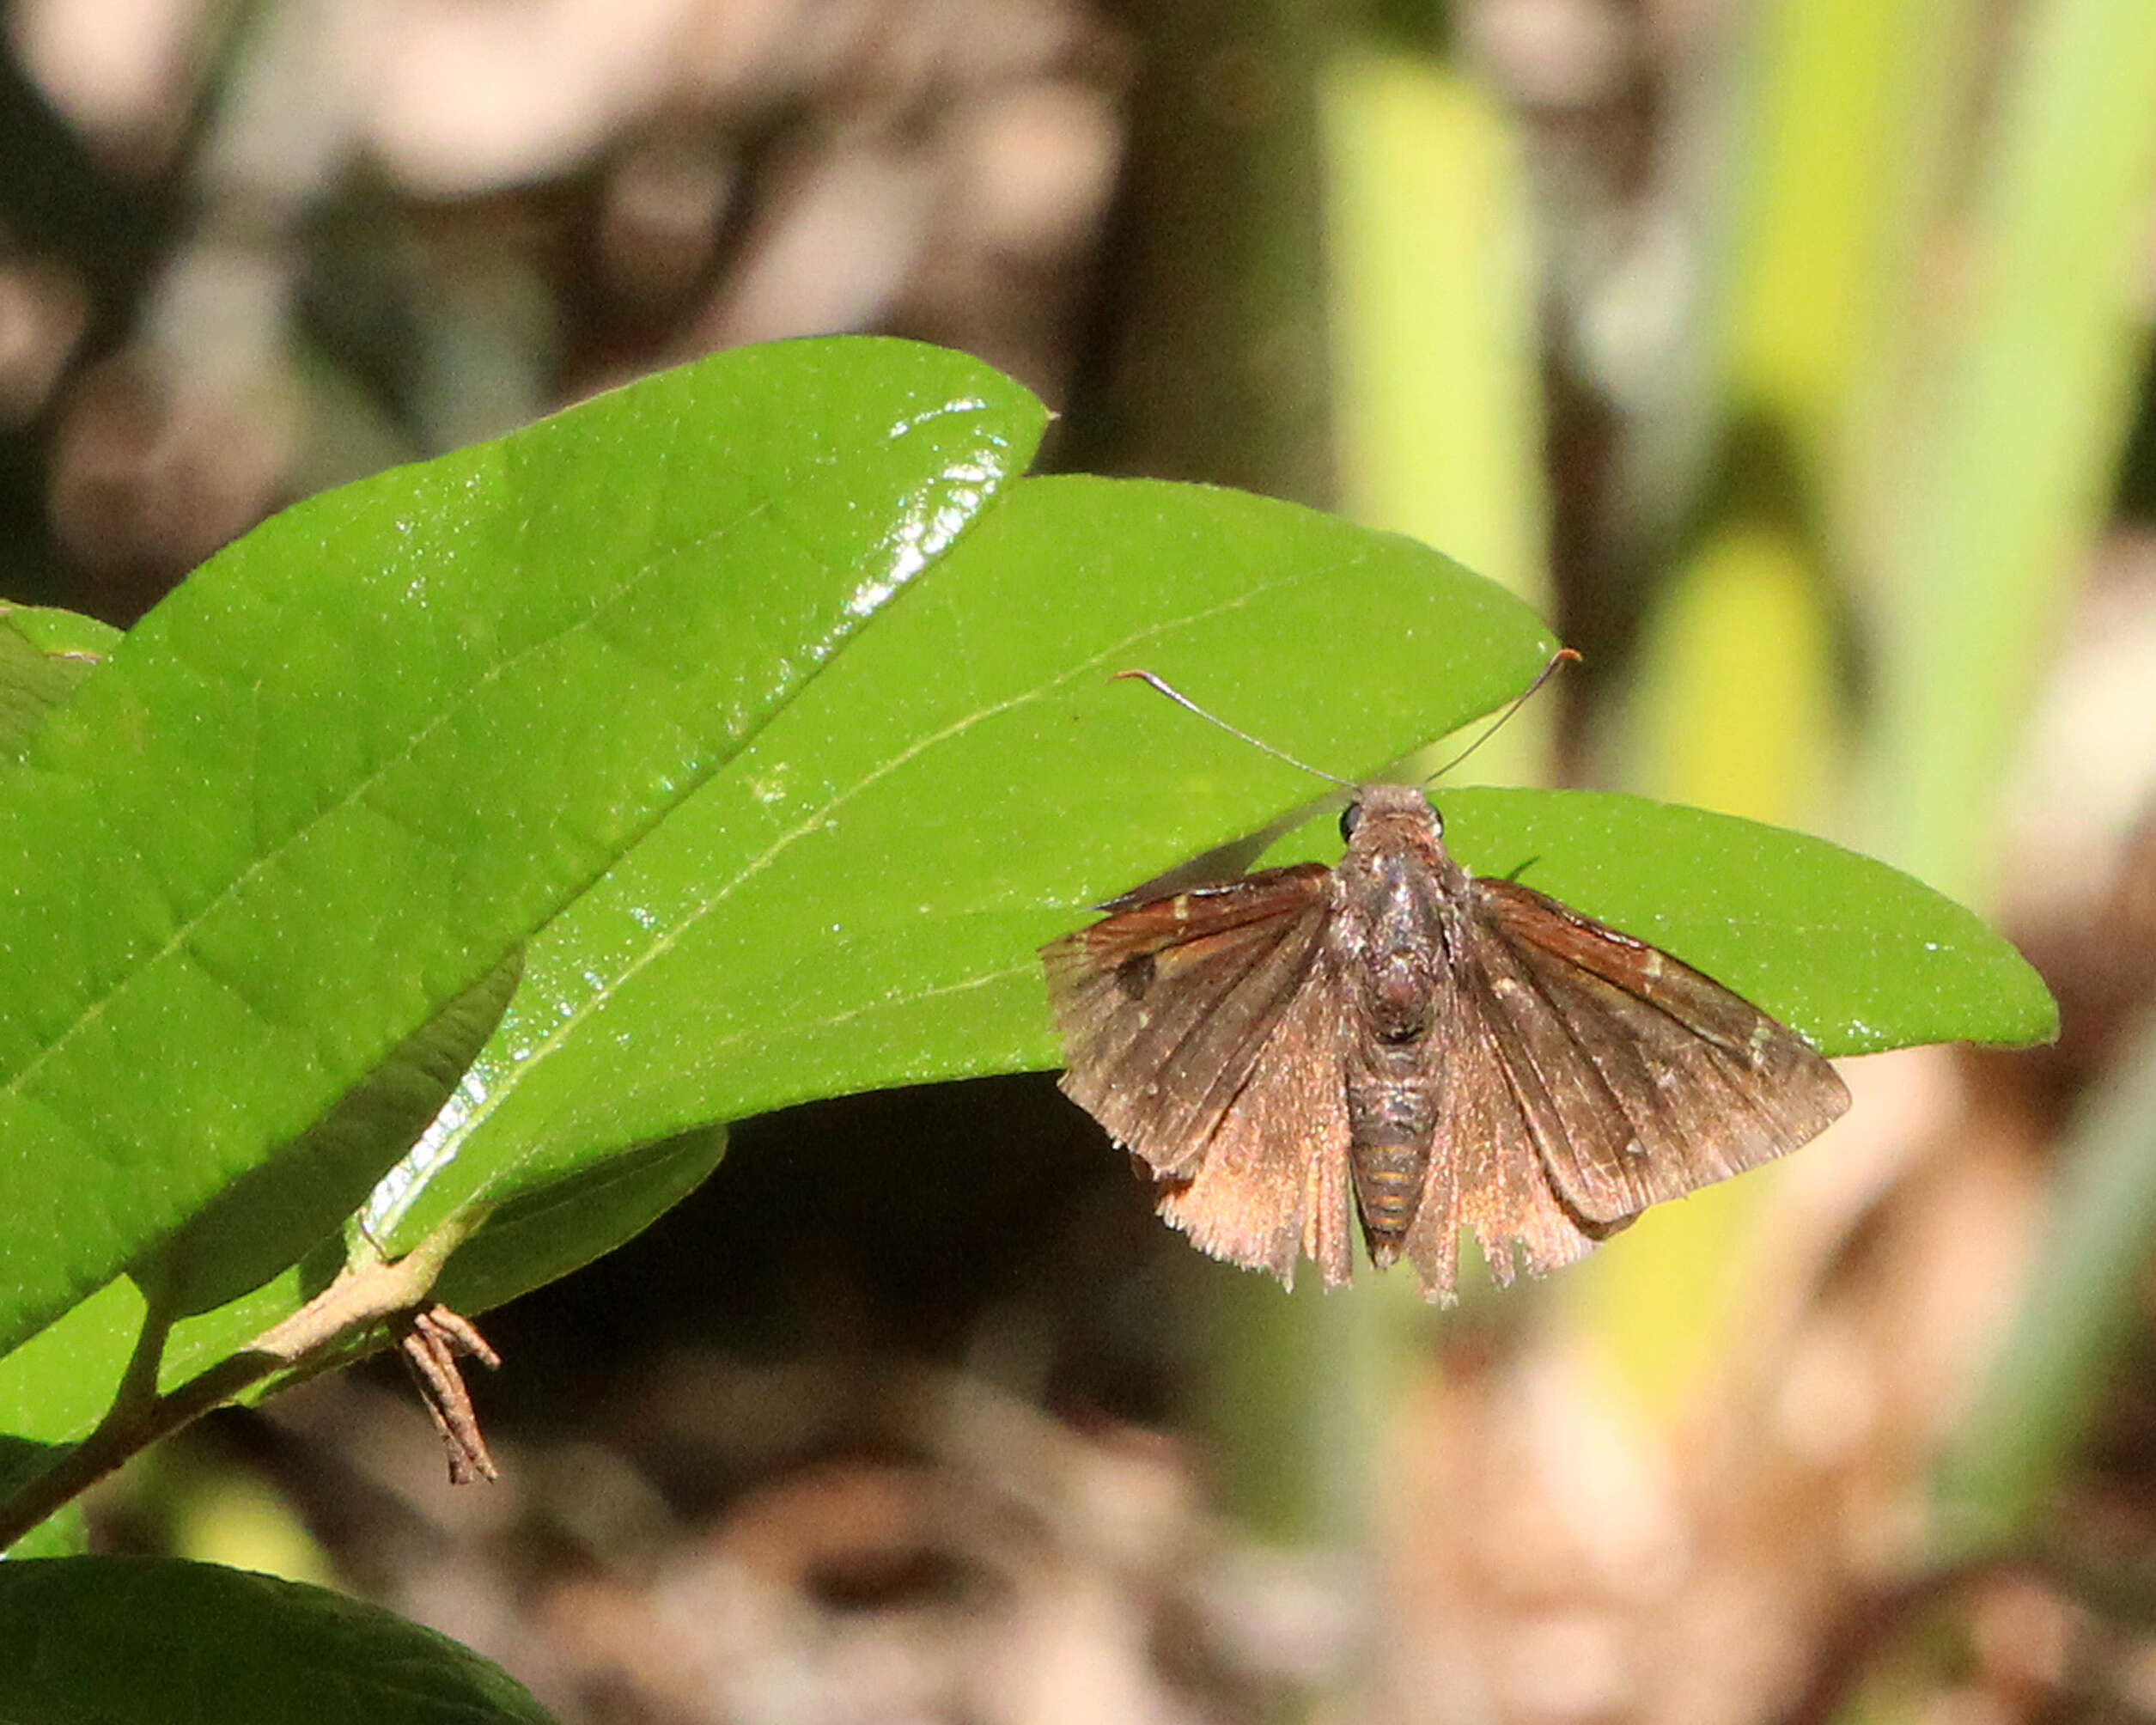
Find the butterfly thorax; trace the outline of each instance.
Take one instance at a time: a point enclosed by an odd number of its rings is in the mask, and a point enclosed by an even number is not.
[[[1442,1070],[1453,991],[1448,951],[1459,936],[1451,926],[1466,901],[1467,875],[1444,850],[1438,816],[1425,795],[1415,787],[1379,785],[1361,791],[1345,856],[1335,874],[1336,911],[1327,934],[1327,956],[1345,992],[1344,1073],[1352,1167],[1358,1207],[1371,1253],[1380,1265],[1396,1255],[1423,1190],[1443,1094]]]

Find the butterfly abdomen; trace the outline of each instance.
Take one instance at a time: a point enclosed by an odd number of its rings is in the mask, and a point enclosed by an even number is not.
[[[1426,1182],[1428,1148],[1404,1143],[1369,1144],[1357,1143],[1351,1148],[1351,1168],[1358,1210],[1373,1259],[1381,1267],[1398,1255],[1400,1244],[1413,1220]]]
[[[1429,1070],[1430,1045],[1424,1040],[1391,1043],[1365,1036],[1346,1050],[1343,1075],[1349,1141],[1349,1161],[1356,1205],[1373,1260],[1382,1265],[1392,1258],[1416,1215],[1427,1180],[1440,1098]]]

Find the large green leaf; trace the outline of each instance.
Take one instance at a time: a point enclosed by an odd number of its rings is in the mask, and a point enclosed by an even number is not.
[[[380,476],[291,509],[218,555],[146,619],[31,739],[21,769],[0,776],[0,842],[15,870],[0,907],[0,1350],[19,1343],[312,1126],[444,1003],[466,990],[722,765],[880,607],[961,533],[997,486],[1029,459],[1043,415],[1017,386],[964,357],[904,343],[790,344],[722,356],[628,387],[496,442]]]
[[[1322,764],[1366,770],[1500,702],[1539,669],[1552,645],[1538,619],[1495,588],[1420,545],[1239,493],[1156,484],[1061,478],[1020,482],[944,560],[930,581],[880,617],[731,765],[535,939],[512,1014],[413,1155],[375,1194],[367,1232],[394,1251],[477,1197],[501,1206],[452,1261],[438,1291],[474,1311],[561,1272],[632,1234],[710,1168],[722,1135],[675,1131],[814,1094],[1051,1062],[1054,1051],[1032,949],[1102,897],[1183,853],[1249,830],[1313,783],[1109,674],[1138,661],[1172,674]],[[50,1442],[80,1435],[102,1406],[142,1313],[131,1289],[113,1288],[0,1364],[0,1429]],[[167,1385],[228,1353],[320,1291],[335,1259],[298,1265],[247,1298],[178,1326],[167,1353]]]
[[[477,1309],[570,1267],[641,1227],[709,1167],[720,1138],[667,1134],[819,1094],[1055,1061],[1032,948],[1101,899],[1194,850],[1253,828],[1312,782],[1109,674],[1138,662],[1163,671],[1249,727],[1325,766],[1362,771],[1500,702],[1541,665],[1551,643],[1531,613],[1423,547],[1239,494],[1136,482],[1026,480],[947,557],[934,581],[885,614],[735,759],[539,936],[513,1009],[415,1155],[375,1194],[368,1231],[393,1250],[476,1198],[501,1205],[444,1277],[444,1295]],[[1442,796],[1462,857],[1485,873],[1513,873],[1701,964],[1839,1051],[1952,1035],[2015,1041],[2046,1033],[2050,1003],[2016,954],[1965,913],[1897,873],[1804,836],[1630,798],[1465,790]],[[22,1435],[50,1439],[78,1431],[96,1403],[65,1390],[71,1371],[110,1381],[138,1306],[105,1297],[0,1368],[0,1405]],[[180,1328],[167,1381],[229,1350],[320,1288],[331,1260]]]
[[[1137,662],[1164,672],[1314,761],[1365,770],[1491,707],[1533,676],[1553,646],[1538,619],[1501,590],[1419,544],[1244,494],[1160,484],[1059,478],[1018,485],[921,589],[885,617],[733,763],[533,943],[525,985],[438,1133],[378,1193],[368,1222],[375,1238],[406,1246],[463,1202],[540,1190],[629,1144],[817,1095],[1053,1062],[1034,948],[1101,896],[1179,854],[1245,832],[1313,782],[1111,674]]]
[[[0,1563],[0,1718],[26,1725],[473,1725],[488,1721],[547,1725],[552,1717],[501,1669],[454,1641],[372,1606],[317,1588],[215,1565],[163,1559],[74,1557]]]

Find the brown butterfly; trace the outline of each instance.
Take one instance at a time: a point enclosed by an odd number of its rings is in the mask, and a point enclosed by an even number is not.
[[[1303,1255],[1334,1285],[1351,1279],[1355,1222],[1379,1268],[1407,1256],[1427,1299],[1454,1297],[1459,1228],[1472,1228],[1498,1282],[1510,1281],[1516,1247],[1534,1272],[1574,1260],[1655,1204],[1799,1148],[1845,1112],[1850,1097],[1837,1073],[1806,1041],[1698,970],[1515,881],[1473,877],[1445,849],[1440,815],[1417,786],[1360,786],[1341,819],[1348,850],[1338,865],[1299,864],[1161,896],[1125,895],[1102,920],[1041,949],[1069,1064],[1061,1086],[1155,1173],[1161,1214],[1212,1255],[1291,1281]]]

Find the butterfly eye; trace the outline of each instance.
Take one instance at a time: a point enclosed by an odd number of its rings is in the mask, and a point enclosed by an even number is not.
[[[1361,804],[1360,799],[1348,803],[1340,815],[1339,828],[1343,843],[1351,841],[1361,818]]]

